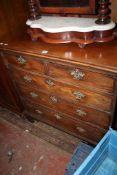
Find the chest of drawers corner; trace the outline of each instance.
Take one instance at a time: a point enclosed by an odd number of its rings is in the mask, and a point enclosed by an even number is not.
[[[45,56],[39,55],[33,55],[28,52],[24,54],[20,53],[20,51],[12,51],[8,50],[4,52],[4,64],[6,65],[7,69],[16,89],[20,99],[25,109],[25,113],[32,116],[37,120],[40,120],[84,140],[88,142],[96,144],[102,137],[108,129],[112,125],[114,116],[116,101],[117,87],[117,77],[116,72],[107,70],[99,69],[92,65],[90,66],[79,62],[77,65],[74,61],[69,61],[65,62],[62,58],[58,60],[53,59],[53,57],[46,55]]]

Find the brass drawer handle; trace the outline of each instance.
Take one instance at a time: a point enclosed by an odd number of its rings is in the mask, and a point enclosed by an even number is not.
[[[55,96],[50,96],[51,101],[54,101],[52,102],[57,103],[58,102],[58,98]]]
[[[86,116],[87,114],[85,111],[78,109],[75,111],[77,112],[79,116]]]
[[[85,74],[77,69],[73,70],[72,70],[70,74],[71,74],[71,77],[72,75],[74,79],[81,80],[84,78]]]
[[[87,132],[86,131],[86,130],[80,127],[76,127],[77,130],[81,133]]]
[[[79,100],[85,97],[85,95],[79,91],[74,91],[73,94],[76,98],[77,99]]]
[[[38,109],[36,109],[35,112],[39,114],[43,114],[43,112]]]
[[[31,83],[32,81],[32,79],[27,75],[26,74],[23,78],[25,81]]]
[[[60,120],[62,117],[61,118],[60,114],[57,113],[54,115],[57,120]]]
[[[22,65],[26,64],[27,61],[21,56],[17,57],[17,60],[20,65]]]
[[[31,97],[33,98],[37,98],[38,96],[39,95],[34,92],[30,92]]]
[[[54,82],[51,80],[49,79],[45,81],[48,86],[50,87],[54,86]]]

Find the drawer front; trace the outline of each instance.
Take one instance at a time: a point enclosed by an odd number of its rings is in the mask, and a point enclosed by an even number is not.
[[[49,64],[48,69],[48,75],[61,81],[63,81],[69,83],[78,85],[88,87],[93,90],[94,88],[97,89],[101,90],[103,92],[112,93],[114,88],[114,79],[103,74],[95,72],[93,72],[78,68],[74,67],[61,65],[57,64]]]
[[[86,140],[92,140],[93,142],[97,142],[101,139],[105,132],[105,131],[89,125],[83,122],[79,121],[75,122],[77,121],[71,119],[67,116],[62,114],[55,111],[50,110],[47,108],[43,107],[39,105],[39,106],[32,107],[28,105],[26,105],[26,106],[28,113],[33,114],[34,114],[36,119],[38,119],[48,123],[54,126],[55,127],[57,127],[71,133],[72,134],[78,137],[84,138]]]
[[[17,67],[22,68],[26,70],[33,71],[31,72],[36,72],[42,74],[44,74],[45,70],[44,66],[44,62],[39,60],[40,59],[36,59],[32,57],[23,55],[19,55],[13,54],[15,55],[7,54],[5,52],[5,60],[6,64],[11,64],[17,66]]]
[[[41,90],[47,92],[56,96],[60,96],[62,98],[77,104],[81,103],[81,104],[101,110],[108,111],[112,110],[111,109],[112,101],[112,97],[110,96],[108,96],[97,93],[92,92],[87,90],[83,90],[77,87],[69,85],[64,84],[53,80],[49,78],[42,77],[37,75],[30,74],[26,72],[22,71],[23,72],[19,71],[20,72],[13,70],[14,77],[18,85],[20,83],[18,82],[23,82],[25,85],[29,87],[29,85]]]
[[[48,107],[69,115],[73,117],[75,120],[79,119],[93,124],[103,128],[108,128],[110,121],[111,118],[109,114],[107,113],[98,111],[93,109],[78,105],[72,104],[71,103],[66,101],[62,99],[57,96],[52,95],[48,94],[46,94],[37,90],[20,86],[20,92],[21,96],[27,99],[31,99],[28,101],[32,101],[35,104],[41,104]]]
[[[27,97],[26,95],[27,89],[25,89],[25,91],[22,95],[26,97],[25,100],[26,98],[29,104],[31,100],[35,106],[36,105],[40,104],[48,107],[49,108],[59,111],[65,114],[69,115],[76,120],[79,119],[86,122],[90,123],[99,127],[101,127],[107,129],[110,123],[111,118],[110,114],[103,112],[98,111],[91,108],[88,108],[83,106],[72,104],[56,96],[46,94],[42,92],[37,91],[39,92],[34,91],[35,93],[37,94],[38,92],[38,96],[37,98],[33,98],[30,94],[30,97],[29,95],[32,91],[28,91]]]

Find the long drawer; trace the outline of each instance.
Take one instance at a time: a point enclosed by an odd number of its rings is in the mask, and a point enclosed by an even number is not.
[[[112,107],[113,99],[113,97],[111,96],[98,93],[83,89],[82,89],[79,87],[74,86],[70,85],[67,85],[64,83],[59,82],[52,79],[48,77],[44,77],[34,74],[28,73],[30,72],[23,71],[13,68],[12,71],[13,76],[17,84],[22,83],[23,83],[27,86],[32,87],[36,87],[36,88],[54,95],[56,96],[60,96],[62,98],[72,102],[76,104],[82,104],[99,110],[110,111]]]
[[[23,98],[28,99],[29,102],[33,102],[34,105],[41,104],[48,107],[66,114],[69,115],[76,120],[79,119],[83,121],[85,121],[106,129],[107,129],[110,122],[111,118],[110,114],[105,112],[101,112],[91,108],[85,107],[80,105],[76,105],[64,100],[57,96],[52,95],[42,92],[39,91],[33,88],[27,88],[21,85],[19,87],[20,94]]]
[[[105,130],[102,130],[87,124],[87,123],[80,121],[76,121],[70,118],[66,115],[63,114],[49,109],[43,106],[41,106],[39,105],[34,107],[30,105],[25,100],[25,106],[29,114],[35,117],[36,119],[41,120],[54,126],[55,127],[65,130],[65,131],[70,133],[80,138],[84,138],[82,139],[95,143],[99,141],[101,139],[105,132]]]

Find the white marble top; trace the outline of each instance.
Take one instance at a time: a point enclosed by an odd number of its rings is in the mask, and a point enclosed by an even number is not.
[[[110,24],[103,25],[99,25],[95,23],[96,19],[94,18],[87,18],[69,17],[64,17],[46,16],[42,16],[40,19],[32,21],[31,20],[27,20],[26,24],[30,26],[32,28],[39,28],[46,32],[53,33],[61,32],[74,31],[79,32],[83,32],[98,31],[103,31],[111,29],[115,27],[115,23],[113,22],[108,23]]]

